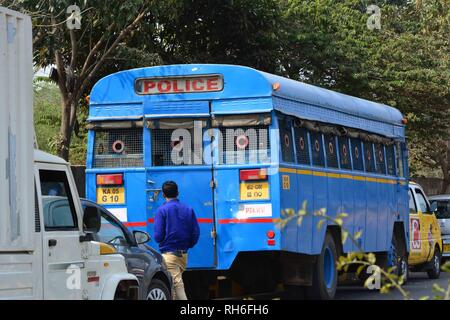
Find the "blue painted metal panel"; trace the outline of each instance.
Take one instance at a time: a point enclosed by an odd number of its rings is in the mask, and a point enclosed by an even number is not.
[[[329,214],[328,201],[328,178],[321,176],[313,175],[313,179],[314,201],[314,212],[322,210],[327,211],[324,213]],[[328,222],[325,222],[321,228],[318,228],[319,222],[322,218],[318,216],[313,216],[313,224],[312,228],[313,234],[312,249],[310,254],[318,254],[321,252],[324,240],[326,229]]]
[[[143,113],[143,108],[141,103],[105,104],[95,104],[91,103],[89,108],[89,112],[88,121],[94,121],[120,119],[138,119],[142,117]]]
[[[182,101],[160,102],[153,102],[149,100],[145,100],[144,105],[144,112],[146,117],[150,117],[154,118],[159,117],[174,117],[174,115],[195,116],[209,116],[209,101]]]
[[[274,96],[311,105],[319,106],[324,108],[338,111],[345,114],[354,115],[362,118],[371,119],[386,123],[397,125],[401,125],[402,114],[396,109],[386,105],[351,96],[343,94],[301,82],[271,74],[261,72],[268,80],[271,84],[276,83],[280,83],[280,88],[274,92]]]
[[[376,133],[390,137],[400,138],[404,136],[404,127],[384,122],[379,120],[367,118],[361,118],[356,112],[352,113],[345,113],[339,110],[331,108],[326,108],[316,105],[308,104],[292,100],[275,97],[274,100],[274,108],[284,113],[305,119],[318,121],[351,127]]]
[[[279,164],[284,168],[289,168],[294,170],[294,173],[286,172],[280,172],[280,186],[281,184],[280,200],[281,210],[285,209],[290,209],[294,210],[293,214],[298,214],[299,208],[299,200],[297,176],[294,166],[290,166],[284,163]],[[299,227],[298,223],[297,218],[293,218],[284,227],[282,231],[281,244],[281,249],[284,250],[294,252],[298,252],[298,232]],[[288,176],[290,187],[285,189],[282,182],[284,178]],[[288,216],[281,217],[287,220]]]
[[[328,196],[327,203],[328,201],[327,209],[326,213],[329,217],[336,218],[338,214],[343,213],[342,208],[342,188],[341,190],[342,183],[339,179],[331,177],[327,177],[328,183]]]
[[[272,100],[271,98],[250,98],[248,99],[233,99],[214,101],[212,107],[211,113],[216,115],[223,114],[237,114],[248,113],[252,111],[263,112],[269,112],[273,109]]]
[[[87,143],[86,160],[86,168],[88,168],[88,169],[92,168],[93,161],[94,143],[95,135],[95,131],[92,130],[88,130],[88,139]]]
[[[366,182],[366,191],[365,195],[367,202],[366,216],[365,237],[365,244],[364,248],[366,252],[377,252],[377,238],[378,206],[378,184],[373,182]]]
[[[313,235],[316,228],[313,224],[314,202],[314,195],[317,191],[313,189],[313,175],[307,175],[297,174],[298,202],[298,209],[302,208],[304,202],[306,202],[306,212],[307,214],[303,217],[301,225],[298,226],[297,242],[298,244],[298,252],[306,254],[310,254],[312,251],[312,247]],[[299,167],[299,169],[307,170],[311,168],[305,167]]]
[[[389,203],[391,199],[390,195],[393,191],[391,185],[382,183],[377,183],[378,188],[378,192],[377,199],[378,203],[377,228],[377,242],[376,246],[378,251],[383,251],[387,246],[387,241],[388,233],[390,229],[388,225],[388,215],[390,214],[389,207]]]
[[[355,225],[357,214],[358,214],[355,208],[354,189],[354,182],[352,179],[342,178],[338,182],[338,187],[341,191],[342,206],[341,211],[348,214],[348,217],[345,217],[343,227],[352,235],[354,235],[356,231]],[[345,243],[343,248],[344,252],[349,252],[355,250],[355,244],[348,238]],[[359,201],[359,199],[356,200]]]
[[[269,83],[262,73],[248,67],[227,65],[185,64],[187,65],[173,65],[134,69],[118,72],[105,77],[96,83],[91,92],[90,98],[91,104],[120,103],[140,102],[141,103],[148,100],[153,102],[160,101],[217,100],[239,98],[250,98],[269,97],[272,93],[271,83]],[[144,95],[137,95],[134,88],[135,79],[141,78],[183,76],[191,76],[206,75],[208,74],[222,74],[224,77],[224,90],[217,92],[191,93]]]
[[[211,171],[211,167],[206,166],[190,167],[155,167],[147,169],[147,181],[153,181],[146,184],[147,194],[147,219],[153,222],[148,225],[148,231],[153,239],[154,231],[154,225],[153,223],[156,211],[165,201],[160,191],[155,199],[154,192],[161,189],[162,185],[165,181],[172,180],[178,184],[180,201],[185,203],[191,206],[199,220],[200,232],[200,237],[196,246],[189,251],[188,268],[211,268],[215,266],[214,248],[213,239],[210,234],[213,229],[213,197],[210,183],[212,175]],[[151,244],[154,248],[159,249],[158,244],[153,240]]]

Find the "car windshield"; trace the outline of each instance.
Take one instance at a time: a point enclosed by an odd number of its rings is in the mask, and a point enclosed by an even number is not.
[[[450,200],[432,200],[430,201],[431,205],[431,210],[436,212],[436,217],[439,219],[450,219]]]

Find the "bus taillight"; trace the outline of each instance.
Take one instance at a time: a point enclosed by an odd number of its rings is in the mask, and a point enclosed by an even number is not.
[[[267,178],[267,170],[265,169],[250,169],[248,170],[240,170],[240,179],[241,181],[258,180],[266,180]]]
[[[122,185],[123,183],[123,174],[109,174],[107,175],[97,175],[96,179],[97,185]]]

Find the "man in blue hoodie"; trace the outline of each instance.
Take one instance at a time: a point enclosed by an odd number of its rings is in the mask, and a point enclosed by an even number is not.
[[[162,187],[163,196],[167,201],[157,209],[155,216],[154,235],[155,241],[159,243],[160,250],[166,263],[167,267],[173,278],[174,285],[173,296],[174,300],[187,300],[182,275],[186,268],[187,260],[187,250],[195,246],[199,238],[199,227],[197,219],[193,209],[178,200],[178,187],[176,183],[172,181],[166,181]]]

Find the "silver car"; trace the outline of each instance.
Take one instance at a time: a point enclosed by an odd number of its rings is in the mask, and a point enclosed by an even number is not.
[[[431,206],[431,210],[434,211],[439,222],[442,236],[443,244],[443,251],[442,258],[450,258],[450,194],[446,194],[444,195],[440,195],[430,196],[429,199]]]

